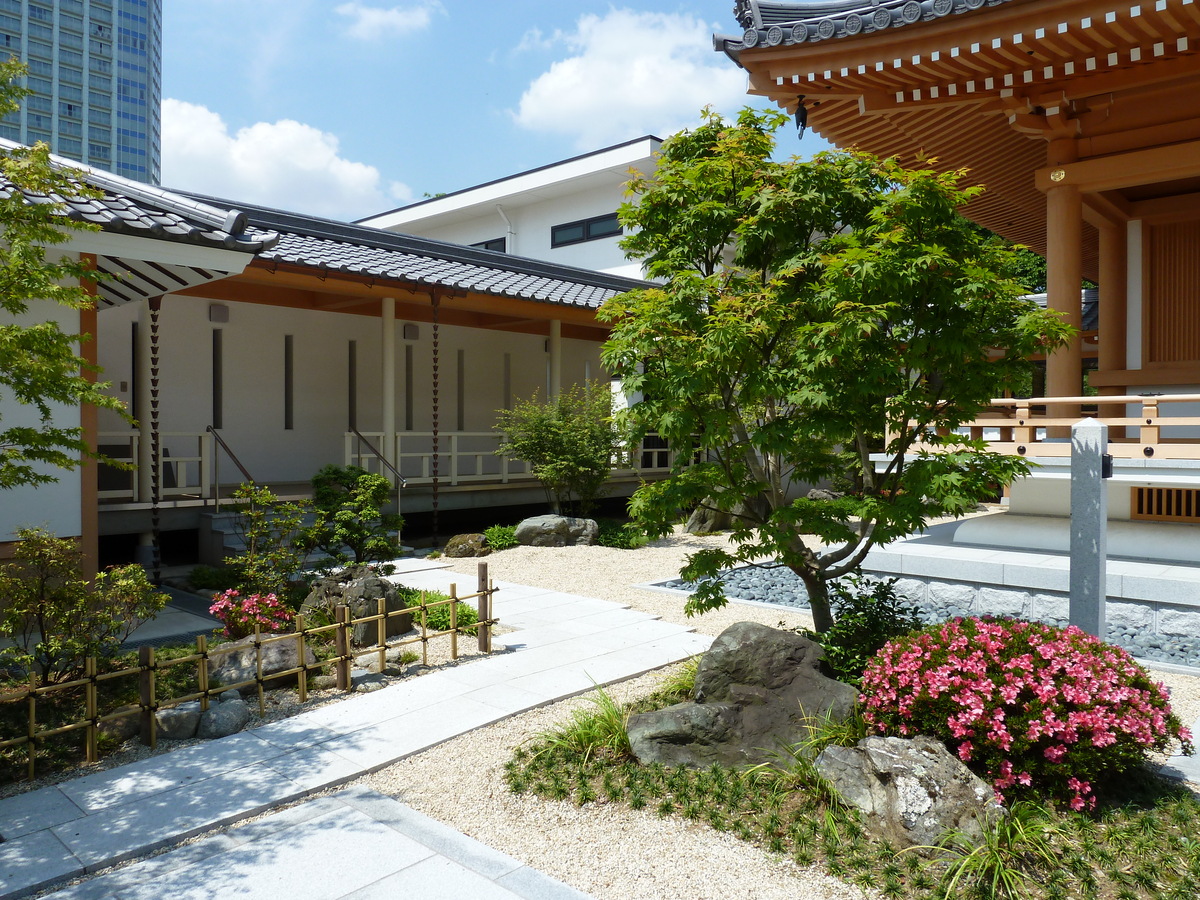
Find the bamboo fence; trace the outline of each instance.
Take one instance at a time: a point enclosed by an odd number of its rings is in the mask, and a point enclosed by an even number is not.
[[[156,711],[196,699],[206,711],[211,698],[226,691],[255,687],[260,715],[265,714],[265,682],[275,683],[294,675],[301,704],[308,699],[307,674],[334,665],[337,690],[352,691],[351,667],[354,660],[377,652],[382,671],[387,651],[420,642],[422,663],[428,665],[428,642],[448,637],[453,660],[459,658],[458,637],[475,631],[480,652],[491,654],[492,627],[498,622],[492,615],[492,599],[496,589],[488,577],[487,563],[479,563],[477,588],[474,593],[458,596],[456,584],[451,584],[448,599],[429,603],[423,591],[418,605],[389,613],[382,597],[375,614],[354,619],[345,605],[336,606],[332,624],[310,626],[299,613],[294,619],[294,631],[287,634],[262,634],[256,624],[252,644],[255,649],[256,677],[232,684],[210,685],[210,661],[227,654],[219,644],[210,649],[206,635],[196,638],[196,653],[173,659],[157,659],[153,646],[140,647],[138,665],[101,673],[97,657],[86,658],[83,677],[59,684],[39,685],[36,673],[30,672],[25,686],[0,692],[0,705],[27,703],[27,730],[24,735],[0,741],[0,750],[23,746],[28,748],[28,779],[36,778],[37,747],[52,737],[83,730],[85,762],[98,762],[100,725],[138,715],[140,740],[151,748],[157,745]],[[84,693],[84,717],[52,728],[37,727],[37,699],[82,688]],[[197,690],[160,705],[157,696],[159,672],[183,665],[196,665]],[[99,712],[99,687],[103,682],[136,676],[139,696],[136,711],[124,706],[114,711]],[[295,642],[298,665],[263,675],[263,647],[280,642]],[[334,656],[311,663],[306,662],[306,646],[312,637],[331,633],[335,650]],[[412,614],[417,635],[387,643],[387,621]],[[373,646],[352,648],[351,630],[355,625],[376,622],[376,641]],[[450,628],[432,632],[428,627],[429,609],[449,605]],[[466,626],[458,625],[458,603],[476,601],[478,623]]]

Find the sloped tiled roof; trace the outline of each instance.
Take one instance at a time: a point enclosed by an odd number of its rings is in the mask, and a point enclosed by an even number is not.
[[[141,237],[213,246],[217,248],[256,253],[274,244],[279,237],[271,232],[251,227],[242,213],[231,207],[219,207],[199,202],[189,197],[89,167],[71,160],[51,155],[51,162],[57,168],[74,170],[82,173],[81,181],[103,192],[97,199],[76,196],[64,197],[26,194],[33,203],[56,202],[63,204],[71,218],[99,225],[106,231],[128,234]],[[20,144],[0,138],[0,152],[20,148]],[[0,176],[0,194],[8,196],[12,184]]]
[[[745,29],[741,38],[721,36],[715,38],[717,49],[730,52],[762,46],[787,45],[849,37],[918,23],[1008,2],[1010,0],[810,0],[806,2],[784,2],[780,0],[738,0],[735,11],[739,24]]]
[[[594,309],[616,294],[648,286],[646,282],[614,275],[363,226],[262,207],[241,205],[252,227],[279,233],[279,242],[258,255],[261,260],[309,267],[317,270],[387,280]]]

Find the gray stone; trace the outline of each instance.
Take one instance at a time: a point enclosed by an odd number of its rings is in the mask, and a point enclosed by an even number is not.
[[[309,677],[308,684],[309,689],[314,690],[334,689],[337,685],[337,681],[336,676],[328,675],[317,675]]]
[[[897,594],[903,597],[909,602],[915,604],[924,604],[929,594],[929,587],[928,583],[919,579],[909,578],[902,578],[897,580],[895,588]]]
[[[1200,612],[1166,608],[1159,610],[1158,621],[1158,631],[1165,635],[1196,637],[1200,636]]]
[[[201,715],[196,736],[207,739],[215,739],[238,733],[250,721],[251,713],[248,705],[241,698],[212,705]]]
[[[347,605],[352,620],[378,616],[379,600],[383,599],[388,613],[386,637],[398,636],[412,629],[412,614],[403,612],[405,603],[396,586],[367,566],[351,567],[317,580],[301,606],[300,612],[308,618],[314,617],[333,622],[335,606]],[[351,639],[353,643],[360,646],[375,645],[378,637],[378,620],[373,620],[353,625]]]
[[[189,701],[173,707],[161,709],[156,712],[157,734],[158,738],[169,740],[182,740],[189,739],[195,736],[201,719],[201,707],[199,701]]]
[[[935,581],[929,584],[929,601],[937,605],[962,608],[969,609],[975,597],[975,590],[972,586]]]
[[[911,739],[895,737],[866,737],[854,747],[827,747],[814,761],[818,773],[830,783],[846,803],[864,812],[868,826],[898,847],[936,845],[947,830],[957,830],[978,843],[987,824],[1004,814],[991,789],[934,738],[922,736]]]
[[[807,499],[821,501],[830,501],[838,499],[844,496],[843,492],[833,490],[824,488],[813,488],[807,492]]]
[[[1065,596],[1045,593],[1036,593],[1031,596],[1030,618],[1037,621],[1050,622],[1066,622],[1069,617],[1069,601]]]
[[[595,544],[600,531],[595,520],[552,515],[544,515],[525,519],[519,523],[515,531],[516,540],[523,545],[539,547],[557,547]]]
[[[239,640],[217,646],[209,651],[209,677],[212,682],[222,685],[235,685],[256,680],[257,666],[253,635]],[[264,688],[298,685],[297,674],[292,674],[269,678],[273,674],[298,667],[298,648],[295,640],[279,640],[261,645]],[[305,663],[314,666],[317,660],[311,649],[305,647]],[[254,691],[256,686],[252,683],[239,689],[244,692]]]
[[[629,717],[628,730],[634,754],[643,763],[657,762],[703,767],[715,762],[730,766],[776,760],[779,751],[810,736],[813,722],[827,716],[838,720],[848,715],[858,697],[855,688],[827,677],[818,670],[824,653],[819,645],[793,632],[776,630],[756,623],[742,622],[725,629],[702,658],[696,674],[694,702]]]
[[[1072,448],[1070,470],[1070,623],[1103,640],[1106,634],[1105,617],[1107,549],[1107,506],[1108,486],[1103,478],[1103,459],[1108,443],[1108,425],[1093,418],[1086,418],[1071,426]]]
[[[978,592],[976,602],[974,607],[978,614],[985,615],[1005,616],[1021,618],[1027,615],[1027,594],[1023,591],[1009,589],[981,588]]]
[[[240,702],[242,699],[240,692],[235,690],[229,690],[220,694],[219,699],[221,703],[230,702]]]
[[[480,533],[458,534],[448,540],[442,552],[445,557],[454,558],[460,558],[477,557],[489,555],[491,551],[487,544],[486,536]]]
[[[1150,632],[1154,631],[1154,608],[1142,604],[1134,603],[1110,602],[1105,605],[1107,622],[1118,627],[1130,627],[1138,631]]]
[[[140,729],[140,707],[134,703],[120,707],[112,713],[120,713],[119,717],[99,723],[98,730],[101,735],[112,738],[120,742],[127,740],[137,735]]]
[[[351,669],[351,685],[353,690],[364,693],[379,689],[386,686],[387,682],[385,675],[364,669]]]

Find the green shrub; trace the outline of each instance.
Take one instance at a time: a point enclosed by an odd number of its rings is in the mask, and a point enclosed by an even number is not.
[[[489,549],[497,552],[519,546],[515,533],[516,526],[493,525],[483,531]]]
[[[614,520],[605,519],[598,521],[599,531],[597,543],[603,546],[620,549],[636,549],[643,546],[647,543],[647,538],[644,532],[633,523],[626,523]]]
[[[896,579],[876,580],[852,575],[830,583],[830,603],[835,615],[835,624],[822,634],[805,630],[804,634],[822,645],[828,666],[839,680],[858,685],[869,662],[889,641],[914,631],[923,625],[919,610],[895,592]]]
[[[1067,801],[1077,810],[1095,805],[1095,784],[1141,767],[1148,750],[1163,751],[1176,739],[1191,753],[1191,736],[1171,710],[1167,694],[1127,653],[1073,627],[1064,628],[1003,618],[967,618],[935,625],[889,643],[872,661],[862,677],[863,717],[874,732],[903,735],[928,734],[943,740],[973,770],[991,780],[997,794],[1034,795]]]
[[[250,483],[240,485],[234,492],[235,530],[243,540],[244,552],[237,565],[242,570],[243,578],[235,585],[248,593],[288,595],[289,584],[304,567],[307,557],[307,548],[301,537],[302,523],[307,511],[307,504],[281,501],[269,488]]]
[[[302,533],[307,546],[320,549],[336,561],[357,564],[389,561],[398,555],[398,533],[404,521],[398,514],[382,512],[390,499],[392,486],[386,478],[355,466],[331,465],[323,466],[312,478],[317,521]]]
[[[565,510],[574,496],[579,515],[586,516],[603,490],[603,486],[610,476],[614,457],[620,452],[621,444],[613,422],[611,391],[606,382],[568,387],[554,398],[543,401],[536,394],[528,400],[517,402],[512,409],[498,411],[497,429],[503,436],[497,454],[529,463],[533,475],[541,482],[559,510]]]
[[[236,563],[217,567],[202,565],[195,566],[188,574],[187,581],[190,588],[194,590],[202,590],[223,591],[236,588],[242,585],[245,577],[244,568]]]
[[[19,529],[12,561],[0,566],[0,595],[7,604],[0,622],[0,636],[13,642],[0,653],[0,665],[12,665],[37,672],[43,682],[53,683],[71,680],[83,675],[86,657],[111,657],[138,626],[162,610],[169,597],[154,590],[141,566],[131,565],[110,568],[98,573],[90,586],[82,574],[83,554],[76,540],[61,539],[42,529]]]
[[[435,591],[425,591],[405,586],[398,586],[399,596],[404,600],[406,607],[413,610],[414,624],[419,626],[421,621],[420,605],[423,597],[426,604],[438,603],[443,604],[426,609],[426,627],[433,631],[445,631],[450,629],[450,604],[444,602],[450,599],[448,595]],[[478,622],[477,609],[459,600],[457,604],[457,625],[460,629],[472,627]]]

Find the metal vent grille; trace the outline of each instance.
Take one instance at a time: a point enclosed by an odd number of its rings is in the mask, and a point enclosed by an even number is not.
[[[1131,514],[1132,519],[1172,522],[1200,523],[1200,489],[1188,488],[1132,487]]]

